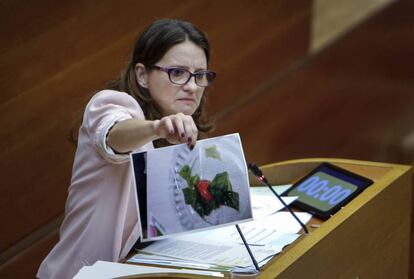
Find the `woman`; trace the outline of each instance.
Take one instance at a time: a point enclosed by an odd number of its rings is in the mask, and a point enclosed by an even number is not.
[[[210,54],[209,44],[203,33],[190,23],[178,20],[164,19],[155,22],[148,27],[137,40],[130,63],[119,79],[112,82],[103,90],[94,95],[86,107],[82,124],[79,130],[78,145],[74,162],[71,183],[65,209],[65,217],[60,229],[60,240],[41,264],[37,276],[41,278],[71,278],[85,265],[92,265],[96,260],[117,261],[126,256],[140,236],[132,173],[129,161],[129,152],[134,151],[145,151],[159,145],[185,143],[193,149],[200,132],[208,132],[212,127],[204,116],[205,88],[213,82],[216,73],[207,70]]]

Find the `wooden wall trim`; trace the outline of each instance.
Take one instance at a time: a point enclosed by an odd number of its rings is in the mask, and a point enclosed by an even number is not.
[[[27,235],[23,238],[4,251],[0,252],[0,270],[3,265],[7,265],[7,262],[11,260],[18,255],[31,247],[35,243],[39,241],[51,233],[52,233],[58,229],[60,225],[63,220],[63,214],[31,233]]]

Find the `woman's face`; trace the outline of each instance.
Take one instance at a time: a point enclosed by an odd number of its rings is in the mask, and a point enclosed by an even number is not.
[[[195,82],[195,77],[192,77],[185,85],[178,85],[171,82],[167,73],[159,69],[149,69],[140,63],[137,63],[136,70],[137,79],[140,85],[148,89],[152,97],[161,108],[164,116],[174,114],[181,112],[187,115],[191,115],[195,112],[199,105],[205,88],[198,86]],[[156,66],[167,68],[174,67],[187,70],[193,73],[203,70],[207,70],[207,63],[205,54],[202,48],[187,40],[170,48],[163,57],[163,58],[156,63]]]

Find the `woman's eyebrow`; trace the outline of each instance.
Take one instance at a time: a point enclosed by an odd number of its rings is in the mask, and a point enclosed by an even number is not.
[[[185,65],[175,64],[171,64],[171,67],[175,67],[184,69],[188,70],[191,68]],[[196,68],[195,71],[195,72],[202,71],[206,71],[207,69],[208,68],[201,67],[200,68]]]
[[[184,69],[189,69],[189,67],[184,65],[176,64],[172,63],[174,64],[171,64],[171,67],[183,68]]]
[[[195,72],[203,71],[207,71],[207,68],[199,68],[195,69]]]

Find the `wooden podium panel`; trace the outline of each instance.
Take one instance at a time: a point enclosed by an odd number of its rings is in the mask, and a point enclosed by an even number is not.
[[[313,278],[317,279],[330,278],[408,278],[409,266],[409,250],[411,207],[411,187],[412,171],[411,166],[340,159],[329,159],[305,159],[282,162],[263,166],[262,170],[272,185],[279,184],[292,183],[323,162],[328,162],[372,179],[374,183],[358,196],[329,219],[324,222],[314,219],[308,223],[308,227],[316,223],[320,224],[319,228],[310,230],[309,235],[304,235],[272,260],[264,267],[258,278]],[[251,185],[259,185],[254,177],[250,177]]]

